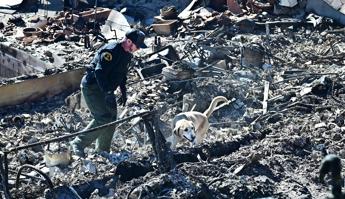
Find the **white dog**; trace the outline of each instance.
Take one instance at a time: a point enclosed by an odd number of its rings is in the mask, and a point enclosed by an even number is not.
[[[171,143],[171,149],[175,149],[178,142],[185,140],[187,140],[191,143],[195,145],[201,144],[206,135],[210,125],[208,119],[213,112],[217,106],[218,102],[230,103],[224,96],[218,96],[213,99],[211,103],[207,110],[203,113],[195,111],[191,111],[180,113],[174,117],[173,122],[173,132],[171,136],[166,140]]]

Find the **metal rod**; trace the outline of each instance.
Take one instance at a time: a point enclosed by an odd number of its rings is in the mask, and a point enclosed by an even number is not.
[[[77,196],[77,199],[82,199],[82,198],[75,189],[71,186],[67,187],[69,188],[72,193],[73,193],[76,198]]]
[[[50,190],[53,192],[54,185],[53,184],[51,180],[48,175],[47,175],[44,173],[39,169],[33,166],[33,165],[32,165],[27,164],[23,165],[19,168],[16,178],[15,186],[17,190],[19,186],[19,184],[20,176],[22,171],[26,168],[32,169],[33,170],[40,174],[45,180]]]
[[[43,178],[30,175],[23,173],[21,175],[26,177],[38,180],[42,180],[40,181],[45,180]],[[17,174],[18,172],[13,170],[9,170],[9,172]]]
[[[95,0],[94,11],[94,25],[93,29],[95,29],[96,25],[97,15],[96,17],[97,13],[97,0]]]
[[[70,134],[70,135],[61,136],[56,138],[51,139],[30,144],[25,145],[16,147],[4,152],[4,154],[20,150],[36,146],[41,145],[42,145],[54,142],[65,140],[68,138],[74,137],[79,135],[81,134],[85,134],[110,126],[127,121],[128,120],[133,119],[133,118],[142,116],[147,115],[151,113],[150,111],[146,111],[141,113],[124,118],[123,119],[108,123],[100,126],[82,131]]]
[[[0,153],[0,175],[2,179],[1,178],[1,182],[4,193],[6,199],[11,199],[11,198],[8,188],[8,173],[7,175],[4,168],[5,166],[6,163],[7,165],[7,161],[3,161],[5,160],[5,155],[4,153]]]
[[[9,187],[8,184],[8,159],[7,155],[9,154],[5,153],[4,154],[4,177],[3,175],[4,179],[6,188],[6,191],[9,193],[7,193],[10,199],[10,195],[8,187]]]

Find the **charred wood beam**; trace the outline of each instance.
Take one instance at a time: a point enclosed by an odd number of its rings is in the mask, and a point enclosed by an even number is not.
[[[136,161],[123,161],[118,164],[116,168],[115,175],[120,177],[118,178],[123,182],[125,182],[138,177],[146,175],[149,172],[155,171],[150,161],[144,160],[138,160]]]
[[[167,172],[174,168],[176,164],[175,164],[172,153],[169,147],[167,146],[166,141],[159,128],[157,114],[152,114],[154,115],[145,116],[143,117],[144,123],[146,127],[155,155],[158,161],[158,165],[160,172]]]
[[[254,132],[246,134],[235,140],[227,142],[217,142],[193,148],[185,148],[183,154],[179,153],[174,154],[174,160],[175,160],[177,164],[185,162],[194,162],[199,161],[198,156],[199,155],[202,160],[206,160],[210,158],[215,158],[223,156],[228,155],[236,151],[243,145],[245,145],[253,141],[263,139],[267,134],[271,133],[271,129],[266,129],[260,132]],[[187,160],[189,159],[190,161]]]
[[[168,171],[172,169],[176,166],[176,164],[173,158],[172,152],[165,139],[162,133],[159,128],[158,119],[159,121],[158,115],[156,114],[153,120],[153,123],[155,131],[155,139],[157,151],[159,152],[160,161],[166,163],[162,166],[164,166],[163,171]]]
[[[0,171],[1,183],[5,197],[7,199],[11,199],[10,192],[9,194],[8,179],[8,173],[7,154],[5,153],[0,152]]]

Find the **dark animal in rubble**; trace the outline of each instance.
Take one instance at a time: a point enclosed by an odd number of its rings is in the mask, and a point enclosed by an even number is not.
[[[345,199],[345,195],[342,191],[342,182],[341,171],[342,167],[341,166],[341,162],[340,158],[337,155],[331,154],[325,157],[322,161],[320,167],[319,174],[319,178],[321,182],[323,182],[326,175],[326,174],[330,173],[331,175],[331,183],[332,187],[331,190],[331,194],[326,198],[333,199]]]

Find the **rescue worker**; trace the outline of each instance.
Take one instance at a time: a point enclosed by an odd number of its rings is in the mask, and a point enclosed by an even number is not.
[[[120,86],[121,96],[118,101],[120,105],[125,106],[127,99],[126,88],[126,84],[128,68],[127,67],[133,57],[132,53],[142,48],[147,48],[144,42],[145,35],[141,30],[133,29],[126,33],[125,38],[121,41],[107,44],[99,50],[97,52],[81,81],[81,91],[84,97],[86,103],[92,115],[93,119],[84,130],[96,127],[116,120],[117,114],[117,104],[114,92]],[[70,142],[74,154],[81,157],[85,157],[84,148],[96,140],[95,147],[95,152],[100,152],[104,151],[109,152],[115,128],[114,126],[110,126],[89,133],[80,135]]]

